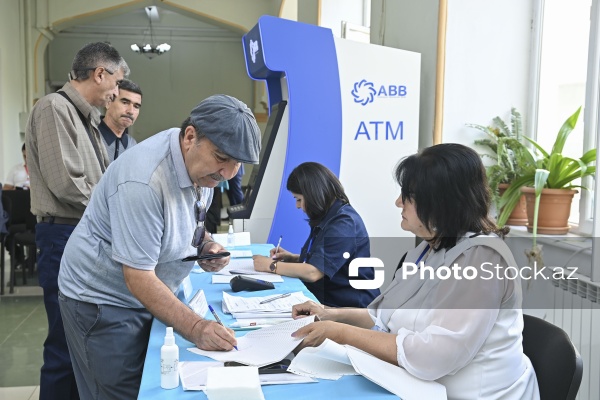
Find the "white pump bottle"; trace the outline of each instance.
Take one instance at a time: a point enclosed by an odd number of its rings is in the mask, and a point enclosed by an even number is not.
[[[179,348],[175,343],[175,339],[172,327],[166,327],[166,335],[164,340],[164,344],[161,348],[161,387],[164,389],[172,389],[179,386],[179,375],[178,371],[179,357]]]

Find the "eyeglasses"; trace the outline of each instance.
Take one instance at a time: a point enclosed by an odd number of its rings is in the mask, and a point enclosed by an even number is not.
[[[102,66],[97,66],[99,67],[89,67],[84,69],[84,71],[92,70],[93,71],[97,69],[97,68],[101,68],[105,71],[110,75],[114,75],[115,71],[111,71],[107,68]],[[119,86],[121,85],[122,81],[123,80],[117,80],[116,85]]]
[[[204,203],[197,199],[194,203],[194,212],[196,223],[197,224],[194,233],[191,245],[196,248],[200,246],[204,238],[206,229],[205,228],[204,222],[206,218],[206,207]]]

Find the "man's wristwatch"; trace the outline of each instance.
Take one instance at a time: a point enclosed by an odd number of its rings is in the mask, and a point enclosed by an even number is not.
[[[275,261],[271,263],[269,269],[270,267],[270,272],[272,273],[276,273],[277,269],[277,261]]]

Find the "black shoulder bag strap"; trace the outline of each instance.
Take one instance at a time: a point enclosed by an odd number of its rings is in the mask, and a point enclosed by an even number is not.
[[[57,93],[59,94],[69,101],[76,109],[81,121],[85,128],[89,139],[93,147],[98,161],[103,174],[105,171],[105,166],[96,142],[93,138],[90,127],[88,121],[83,114],[70,98],[64,91],[58,91]]]

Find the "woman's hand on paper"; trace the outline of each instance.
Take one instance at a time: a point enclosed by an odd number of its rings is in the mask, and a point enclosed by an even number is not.
[[[268,257],[258,255],[254,255],[253,257],[254,269],[255,271],[264,272],[271,272],[270,269],[270,264],[274,261]]]
[[[195,325],[192,331],[192,342],[199,348],[203,350],[224,351],[232,350],[237,344],[234,331],[221,325],[214,321],[206,320],[202,320]]]
[[[292,337],[299,339],[304,339],[296,349],[296,351],[300,350],[305,347],[316,347],[323,343],[325,339],[329,339],[341,344],[344,344],[343,336],[347,326],[346,325],[330,321],[321,321],[312,323],[301,328],[292,334]]]
[[[324,321],[333,319],[331,314],[329,310],[322,305],[312,301],[308,301],[303,303],[294,305],[292,309],[292,315],[293,319],[297,319],[309,316],[314,315],[316,316],[315,320],[320,320]]]
[[[230,260],[230,256],[227,257],[208,260],[199,260],[198,262],[200,266],[204,271],[209,272],[215,272],[219,271],[229,264]],[[214,254],[226,251],[226,249],[220,244],[216,242],[210,242],[205,245],[201,255]]]

